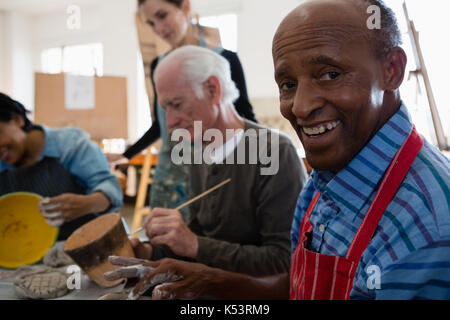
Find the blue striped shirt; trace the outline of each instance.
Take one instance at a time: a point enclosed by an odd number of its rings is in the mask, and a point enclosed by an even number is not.
[[[384,213],[369,245],[362,257],[356,272],[350,299],[450,299],[450,160],[426,141],[396,194]],[[340,172],[313,171],[310,178],[299,197],[291,232],[293,252],[297,245],[300,223],[315,193],[319,192],[321,196],[311,216],[313,234],[310,250],[330,255],[345,256],[352,241],[368,209],[391,161],[411,131],[413,124],[406,108],[403,104],[398,112],[385,124],[353,160]]]

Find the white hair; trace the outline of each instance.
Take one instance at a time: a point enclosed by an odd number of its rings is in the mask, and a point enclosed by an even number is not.
[[[216,76],[221,84],[222,92],[221,103],[233,103],[239,96],[239,92],[235,84],[231,78],[231,71],[229,62],[220,55],[209,49],[203,48],[199,46],[187,45],[189,46],[183,46],[169,53],[157,66],[154,72],[155,82],[159,78],[160,74],[166,67],[175,63],[180,65],[179,76],[184,76],[187,81],[191,84],[194,91],[199,99],[204,98],[203,87],[204,82],[212,76]]]

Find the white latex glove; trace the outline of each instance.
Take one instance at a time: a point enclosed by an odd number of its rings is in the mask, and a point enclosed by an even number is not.
[[[46,219],[47,217],[46,223],[54,227],[59,227],[64,224],[65,220],[60,211],[50,213],[45,210],[51,210],[56,209],[61,205],[57,204],[52,204],[48,203],[50,199],[51,198],[45,198],[44,200],[38,203],[38,206],[42,214]]]

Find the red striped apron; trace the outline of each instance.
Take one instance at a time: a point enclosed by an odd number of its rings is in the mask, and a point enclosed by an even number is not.
[[[348,300],[353,285],[353,281],[358,264],[363,253],[367,247],[385,210],[394,196],[421,148],[424,142],[421,136],[417,134],[416,130],[413,126],[412,131],[393,159],[369,208],[351,244],[345,257],[321,254],[308,250],[313,228],[310,222],[310,216],[320,196],[319,192],[314,197],[301,223],[298,244],[292,258],[290,277],[290,300]]]

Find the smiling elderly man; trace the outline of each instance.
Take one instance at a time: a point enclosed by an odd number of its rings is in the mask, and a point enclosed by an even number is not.
[[[381,0],[310,0],[304,2],[284,19],[276,33],[273,43],[273,54],[276,80],[280,90],[280,106],[282,115],[290,120],[305,148],[307,159],[314,170],[306,186],[300,194],[291,233],[293,248],[290,273],[263,278],[253,278],[203,266],[170,260],[148,263],[149,267],[157,268],[144,277],[135,289],[136,293],[158,274],[169,272],[184,278],[174,283],[161,285],[154,292],[155,297],[164,298],[196,297],[207,293],[222,298],[361,299],[450,299],[450,161],[418,134],[400,97],[399,88],[404,78],[406,55],[400,47],[401,37],[394,14]],[[381,10],[381,30],[370,30],[367,26],[367,7],[377,4]]]

